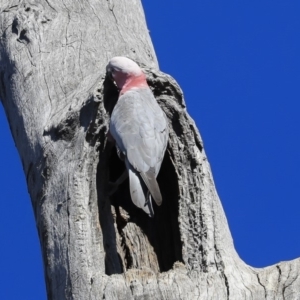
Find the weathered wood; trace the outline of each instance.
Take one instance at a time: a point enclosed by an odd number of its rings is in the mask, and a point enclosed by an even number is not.
[[[299,259],[262,269],[251,268],[242,262],[235,251],[224,212],[217,194],[209,165],[198,130],[186,111],[182,93],[178,85],[170,76],[159,72],[153,48],[148,33],[141,4],[138,0],[117,1],[91,0],[81,1],[34,0],[30,1],[2,0],[0,6],[0,95],[22,162],[34,211],[43,253],[48,299],[221,299],[299,299]],[[161,207],[155,207],[155,217],[151,219],[133,205],[129,197],[128,181],[124,182],[113,196],[108,197],[108,182],[117,178],[124,171],[124,166],[106,139],[109,117],[117,98],[117,91],[114,85],[105,78],[105,66],[109,59],[116,55],[130,56],[143,66],[154,94],[169,118],[170,134],[169,144],[158,180],[164,201]]]

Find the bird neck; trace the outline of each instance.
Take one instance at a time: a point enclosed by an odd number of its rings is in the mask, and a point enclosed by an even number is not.
[[[134,88],[147,88],[148,86],[145,75],[144,74],[140,74],[142,75],[131,77],[127,77],[126,80],[122,86],[120,90],[120,95],[124,94],[127,91]]]

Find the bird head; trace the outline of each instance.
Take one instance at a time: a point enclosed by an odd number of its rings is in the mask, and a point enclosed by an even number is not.
[[[124,57],[113,57],[109,62],[106,68],[107,75],[115,82],[117,86],[121,91],[125,88],[127,89],[135,87],[141,87],[147,85],[145,76],[143,72],[139,66],[132,60],[128,58]]]

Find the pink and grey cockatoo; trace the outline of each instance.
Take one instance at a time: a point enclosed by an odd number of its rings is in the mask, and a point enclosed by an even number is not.
[[[110,123],[110,134],[115,140],[120,158],[123,158],[129,175],[130,191],[132,201],[138,207],[142,209],[150,216],[154,216],[151,197],[154,199],[157,205],[161,205],[162,201],[161,193],[156,178],[159,172],[168,141],[168,124],[166,116],[158,104],[146,81],[146,76],[138,65],[133,61],[125,57],[115,57],[111,59],[106,68],[108,74],[115,82],[120,91],[118,101],[115,106],[112,113]],[[123,179],[119,180],[119,184],[124,178],[123,174]]]

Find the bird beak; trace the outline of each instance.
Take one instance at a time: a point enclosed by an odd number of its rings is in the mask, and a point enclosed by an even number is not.
[[[114,79],[112,73],[112,69],[108,66],[107,65],[106,71],[106,75],[110,80],[114,82]]]

